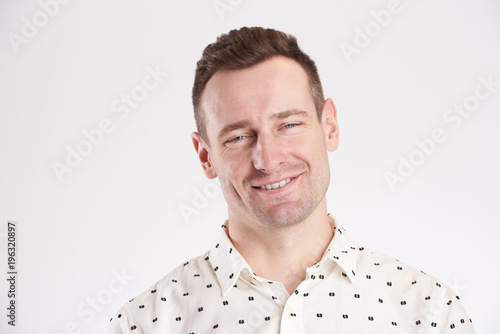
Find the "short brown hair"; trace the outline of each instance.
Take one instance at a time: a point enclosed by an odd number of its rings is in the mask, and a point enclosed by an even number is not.
[[[220,35],[214,43],[208,45],[204,50],[201,58],[197,63],[194,83],[192,91],[192,99],[197,129],[203,139],[208,142],[205,123],[205,115],[200,106],[201,98],[206,84],[215,73],[222,70],[233,70],[249,68],[275,56],[281,55],[292,59],[298,62],[308,75],[311,92],[319,120],[321,117],[324,101],[322,86],[316,66],[313,60],[299,48],[296,37],[273,29],[266,29],[259,27],[243,28],[232,30],[226,34]]]

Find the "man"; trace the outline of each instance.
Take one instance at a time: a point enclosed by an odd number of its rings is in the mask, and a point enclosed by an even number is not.
[[[348,239],[344,230],[327,214],[326,193],[329,184],[330,172],[327,151],[334,152],[338,145],[339,133],[334,102],[330,99],[324,99],[320,80],[314,62],[300,50],[294,37],[272,29],[242,28],[220,36],[216,42],[207,46],[197,66],[193,91],[193,102],[198,132],[193,133],[192,140],[205,174],[209,178],[218,177],[228,206],[228,219],[222,226],[219,238],[208,252],[181,265],[145,292],[127,304],[112,318],[108,333],[360,333],[474,333],[471,323],[456,295],[442,282],[395,260],[364,248]]]

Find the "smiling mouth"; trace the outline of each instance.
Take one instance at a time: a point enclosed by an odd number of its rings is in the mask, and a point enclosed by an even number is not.
[[[263,190],[271,190],[281,188],[285,186],[294,179],[296,178],[294,177],[290,178],[288,178],[280,182],[262,185],[262,186],[256,188],[259,188]]]

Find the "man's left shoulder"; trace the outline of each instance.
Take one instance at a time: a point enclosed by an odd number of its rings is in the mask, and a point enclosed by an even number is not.
[[[472,321],[468,316],[461,302],[459,295],[446,282],[387,255],[362,247],[357,247],[358,251],[356,259],[356,281],[355,286],[367,293],[374,295],[380,304],[391,305],[389,309],[403,311],[411,317],[410,321],[419,328],[421,324],[448,330],[455,329],[462,329],[464,333],[474,333],[472,326]]]
[[[376,278],[384,281],[386,286],[396,289],[408,289],[409,286],[424,292],[439,291],[445,291],[451,294],[455,294],[451,288],[442,280],[397,259],[379,252],[363,247],[359,247],[360,251],[356,263],[359,272],[367,279],[372,279]]]

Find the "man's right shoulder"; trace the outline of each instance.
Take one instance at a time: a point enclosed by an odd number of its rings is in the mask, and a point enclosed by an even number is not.
[[[200,282],[211,282],[204,287],[215,292],[218,282],[211,265],[208,250],[205,254],[193,258],[179,265],[149,288],[122,306],[110,320],[107,334],[144,333],[148,333],[158,329],[158,325],[165,322],[160,320],[159,317],[168,317],[176,320],[176,314],[186,303],[192,303],[194,298],[204,298],[200,293]]]

